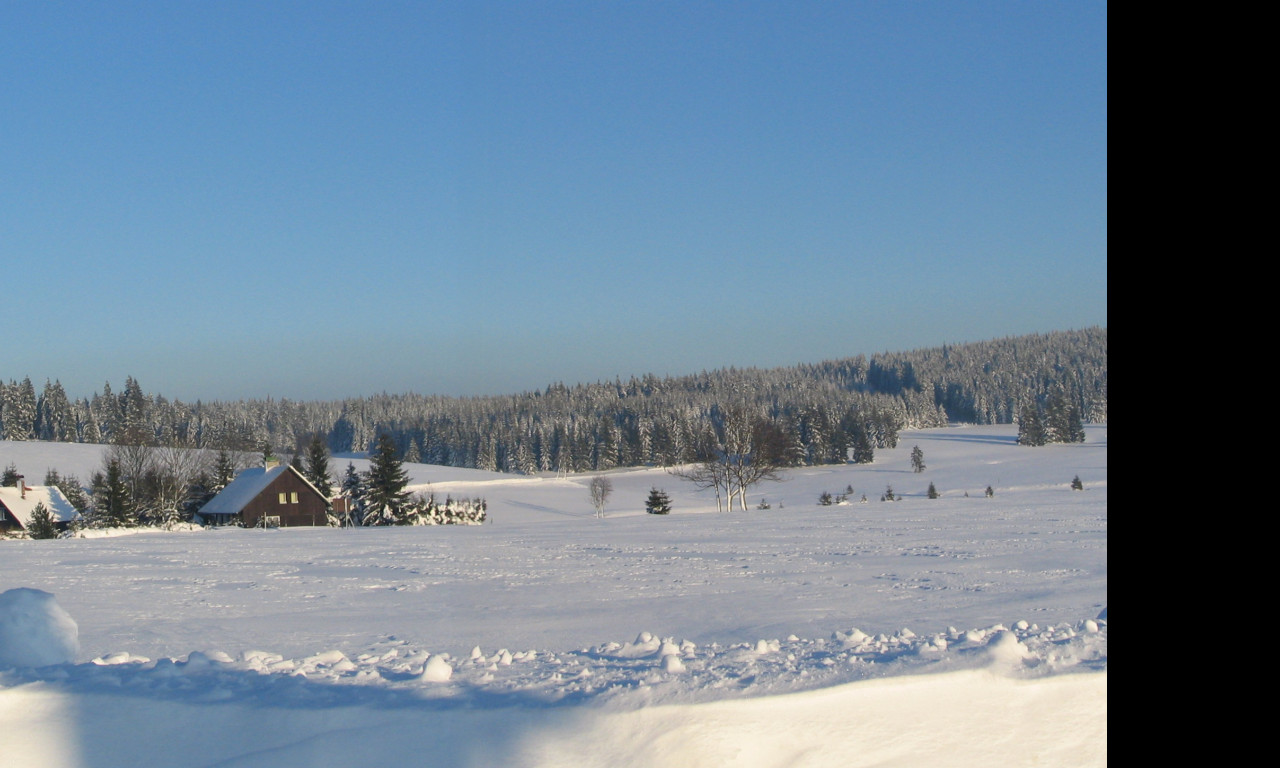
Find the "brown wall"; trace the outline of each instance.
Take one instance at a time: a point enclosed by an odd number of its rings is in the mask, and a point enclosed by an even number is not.
[[[262,516],[279,516],[281,527],[304,526],[327,526],[326,504],[324,499],[308,484],[300,478],[290,469],[285,469],[270,485],[243,509],[245,527],[257,527]],[[279,504],[279,493],[285,493],[287,503]],[[297,494],[298,503],[291,502],[293,492]]]

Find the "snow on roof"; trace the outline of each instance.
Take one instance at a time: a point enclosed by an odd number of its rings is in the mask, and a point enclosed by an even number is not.
[[[25,499],[21,490],[15,486],[0,487],[0,503],[17,519],[24,529],[29,528],[31,515],[37,505],[43,503],[50,512],[54,522],[69,522],[77,516],[77,511],[60,490],[54,486],[26,486]]]
[[[255,498],[267,488],[270,483],[286,471],[292,471],[309,486],[315,490],[314,485],[289,465],[283,464],[269,468],[255,467],[244,470],[230,483],[200,509],[199,514],[203,515],[220,514],[234,515],[240,512]],[[324,497],[317,489],[316,494]]]

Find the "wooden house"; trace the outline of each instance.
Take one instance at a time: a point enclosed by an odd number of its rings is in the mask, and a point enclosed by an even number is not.
[[[56,486],[27,486],[20,477],[15,486],[0,487],[0,531],[16,531],[28,529],[32,513],[38,504],[43,503],[50,513],[56,527],[60,530],[65,530],[78,514],[76,510],[61,491]]]
[[[320,491],[292,466],[286,464],[250,468],[242,472],[196,513],[197,521],[215,525],[224,525],[240,520],[245,527],[273,527],[324,526],[328,524],[328,512],[329,502]]]

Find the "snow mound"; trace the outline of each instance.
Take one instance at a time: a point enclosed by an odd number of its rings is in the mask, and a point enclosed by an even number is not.
[[[421,680],[428,682],[446,682],[453,676],[453,667],[440,655],[432,655],[428,660],[421,675]]]
[[[1012,631],[1002,630],[996,632],[988,644],[987,648],[994,664],[1013,664],[1020,663],[1031,655],[1028,649]]]
[[[59,605],[52,594],[32,588],[15,588],[0,594],[0,667],[37,667],[73,663],[79,652],[78,628],[75,622]]]

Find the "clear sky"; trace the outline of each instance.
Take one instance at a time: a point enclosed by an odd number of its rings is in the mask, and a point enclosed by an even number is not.
[[[678,375],[733,365],[764,367],[1107,324],[1107,6],[1100,2],[376,2],[37,2],[0,4],[0,304],[7,332],[0,356],[0,379],[59,379],[74,398],[134,376],[146,390],[179,399],[330,398],[385,392],[492,394],[650,373]]]

